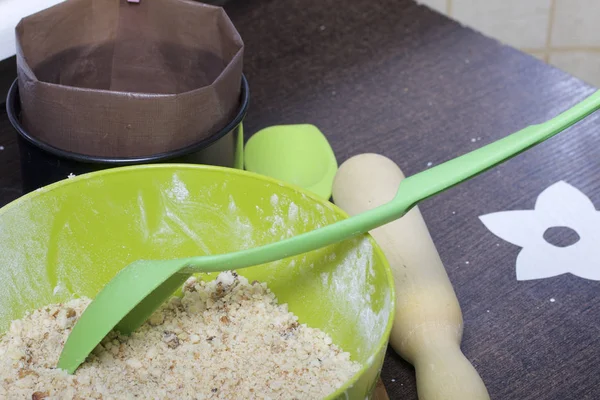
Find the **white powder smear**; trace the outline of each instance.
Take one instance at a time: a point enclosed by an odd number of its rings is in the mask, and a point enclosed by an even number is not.
[[[187,221],[182,218],[175,212],[174,212],[168,208],[165,211],[167,218],[189,238],[196,243],[197,246],[207,255],[211,253],[210,250],[203,240],[203,237],[197,233],[197,230],[190,226]]]
[[[235,222],[233,226],[233,236],[239,241],[239,248],[244,249],[255,247],[255,243],[253,238],[254,232],[253,227],[250,221],[247,217],[236,216]]]
[[[306,209],[302,207],[302,203],[299,205],[293,201],[283,193],[278,194],[272,194],[270,198],[270,204],[272,208],[272,212],[271,216],[265,209],[265,219],[271,223],[268,233],[280,240],[295,236],[305,231],[302,227],[310,227],[305,230],[317,229],[323,226],[331,224],[336,220],[333,213],[329,212],[329,206],[325,207],[318,203],[312,203]],[[301,197],[308,202],[308,199],[303,193]],[[301,226],[296,222],[302,221]],[[268,239],[272,242],[272,237]]]
[[[322,283],[337,297],[346,299],[347,303],[357,317],[356,324],[360,334],[368,341],[373,342],[381,335],[386,326],[392,302],[388,292],[382,308],[378,313],[371,308],[371,297],[375,292],[375,286],[369,282],[369,277],[375,276],[373,265],[373,248],[369,239],[364,237],[357,240],[357,245],[355,249],[347,254],[334,271],[327,273],[321,274]],[[367,296],[364,293],[367,286]]]
[[[228,208],[230,212],[235,212],[237,209],[237,207],[232,195],[230,195],[229,198],[229,204]]]
[[[177,174],[173,174],[172,183],[172,188],[165,190],[169,198],[181,202],[185,201],[189,196],[189,192],[186,186],[179,178]]]
[[[17,207],[6,209],[2,214],[0,220],[0,247],[2,251],[2,263],[0,271],[0,332],[3,332],[10,320],[21,317],[16,313],[16,309],[32,307],[35,301],[42,301],[48,303],[55,301],[61,297],[54,297],[53,289],[59,284],[56,278],[56,269],[46,265],[47,256],[59,256],[57,247],[48,249],[46,244],[50,242],[50,237],[54,222],[57,217],[55,210],[59,205],[49,202],[46,207],[41,208],[32,202],[26,200]],[[13,306],[19,303],[19,307]],[[44,188],[42,192],[48,190]],[[57,198],[56,202],[61,200]]]
[[[272,222],[272,225],[269,231],[271,234],[276,235],[281,234],[284,229],[285,229],[286,225],[284,220],[281,216],[277,215],[274,215],[276,216],[266,218],[268,221]]]
[[[273,207],[277,206],[279,202],[279,199],[277,194],[273,194],[270,199],[270,202]]]
[[[288,213],[288,217],[290,221],[295,221],[298,215],[298,206],[293,202],[291,202],[289,206]]]
[[[63,284],[59,282],[54,288],[53,290],[53,294],[54,296],[63,295],[67,294],[68,292]]]

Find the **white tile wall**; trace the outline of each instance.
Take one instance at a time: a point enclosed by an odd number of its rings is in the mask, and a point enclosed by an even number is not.
[[[554,52],[550,55],[549,62],[561,69],[567,71],[583,80],[590,82],[599,82],[600,68],[600,52],[580,51],[568,51],[564,52]]]
[[[559,47],[574,47],[595,46],[600,45],[600,33],[598,26],[600,19],[600,1],[596,0],[555,0],[555,15],[552,30],[552,45]]]
[[[0,0],[0,61],[14,55],[15,53],[15,34],[14,29],[20,19],[30,14],[34,13],[61,2],[63,0]]]
[[[478,30],[487,35],[495,38],[513,46],[529,48],[542,48],[546,45],[547,33],[545,29],[539,29],[540,26],[547,26],[549,20],[551,0],[452,0],[452,17]]]
[[[428,0],[426,3],[427,6],[440,12],[446,14],[448,10],[448,8],[447,8],[449,4],[446,0]]]
[[[433,8],[479,31],[500,41],[529,53],[534,56],[568,72],[593,85],[600,87],[600,0],[416,0]]]

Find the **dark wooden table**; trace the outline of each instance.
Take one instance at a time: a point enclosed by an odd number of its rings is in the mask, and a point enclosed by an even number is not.
[[[378,152],[395,160],[408,175],[492,141],[529,124],[541,122],[576,103],[595,90],[584,83],[533,58],[472,31],[408,0],[233,0],[226,8],[246,43],[245,71],[251,86],[251,108],[245,124],[247,134],[274,123],[315,123],[329,138],[340,162],[357,153]],[[600,203],[600,115],[593,115],[568,131],[509,162],[423,204],[421,208],[459,298],[465,320],[464,352],[478,369],[493,399],[506,400],[600,399],[600,282],[565,275],[542,280],[516,281],[514,266],[519,249],[490,234],[477,216],[501,210],[532,209],[539,193],[554,182],[565,180]],[[20,195],[18,155],[14,136],[3,113],[0,118],[0,185],[0,203],[4,204]],[[381,374],[391,399],[417,399],[413,368],[390,351]]]

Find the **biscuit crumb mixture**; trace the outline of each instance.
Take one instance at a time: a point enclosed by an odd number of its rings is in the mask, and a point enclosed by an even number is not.
[[[182,298],[174,297],[164,305],[141,327],[129,337],[113,332],[106,337],[73,376],[55,368],[64,343],[77,319],[89,303],[90,299],[76,299],[63,304],[51,305],[35,311],[12,323],[9,330],[0,338],[0,399],[210,399],[321,399],[337,389],[360,369],[360,364],[350,360],[349,354],[338,348],[324,332],[299,324],[296,316],[289,312],[286,304],[280,305],[265,283],[250,282],[234,272],[224,272],[214,281],[206,282],[190,278],[184,285]]]

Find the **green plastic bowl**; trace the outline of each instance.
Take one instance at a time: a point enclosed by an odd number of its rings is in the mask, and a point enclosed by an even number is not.
[[[195,165],[160,164],[109,169],[61,181],[31,193],[0,209],[0,332],[4,332],[12,320],[20,318],[28,311],[77,296],[93,297],[120,269],[136,259],[145,258],[166,259],[227,252],[268,243],[305,232],[347,217],[338,207],[303,190],[266,177],[234,169]],[[287,303],[302,323],[321,329],[364,367],[329,399],[363,399],[371,397],[381,369],[393,321],[394,300],[393,277],[383,253],[370,236],[365,235],[309,253],[264,265],[240,270],[240,274],[251,280],[266,281],[281,303]]]

